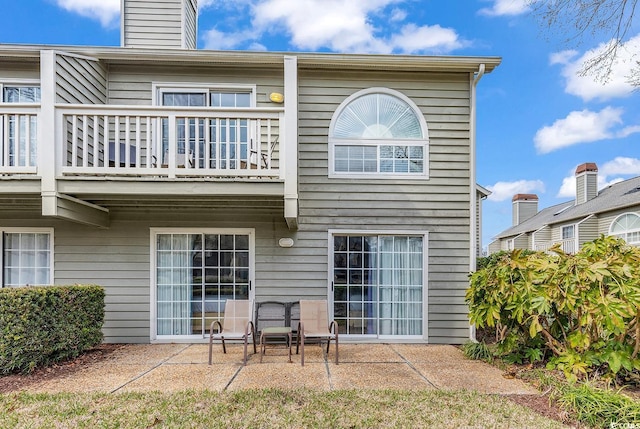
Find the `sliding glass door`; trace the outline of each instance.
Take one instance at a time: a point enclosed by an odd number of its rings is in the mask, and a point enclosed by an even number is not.
[[[253,299],[252,282],[253,232],[212,232],[159,232],[155,234],[156,272],[155,292],[156,300],[156,336],[161,337],[202,336],[206,334],[208,326],[215,320],[223,320],[226,299]]]
[[[333,234],[333,294],[334,318],[338,323],[341,334],[354,335],[417,337],[423,337],[423,317],[426,270],[425,256],[426,240],[424,235],[391,235]]]

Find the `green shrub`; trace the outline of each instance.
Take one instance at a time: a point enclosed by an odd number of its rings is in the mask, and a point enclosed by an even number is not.
[[[466,300],[470,307],[470,321],[481,328],[485,326],[495,327],[498,333],[498,346],[506,356],[517,355],[512,361],[542,359],[549,354],[549,367],[562,369],[571,380],[598,369],[613,378],[621,369],[628,371],[640,371],[640,322],[640,249],[628,245],[622,240],[604,236],[583,246],[576,255],[564,254],[557,245],[552,250],[554,254],[523,252],[518,250],[497,256],[493,263],[472,274]]]
[[[486,268],[494,265],[498,263],[506,257],[509,257],[510,252],[502,250],[487,256],[478,258],[476,264],[476,269],[478,270]],[[523,249],[518,251],[522,256],[526,256],[536,253],[530,250]]]
[[[0,289],[0,374],[15,372],[29,372],[38,367],[62,360],[76,357],[84,351],[100,343],[102,339],[102,326],[104,319],[104,291],[101,287],[92,285],[8,288]]]
[[[486,343],[482,342],[469,342],[464,344],[462,348],[464,353],[467,358],[475,360],[483,360],[487,361],[491,360],[493,356],[491,351],[489,347]]]

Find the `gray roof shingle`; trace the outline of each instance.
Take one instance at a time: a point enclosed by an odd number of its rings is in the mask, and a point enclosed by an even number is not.
[[[596,197],[582,204],[575,206],[575,200],[569,201],[546,208],[541,210],[531,218],[515,226],[509,228],[495,236],[496,239],[510,237],[524,233],[532,232],[537,230],[544,226],[573,220],[583,218],[589,215],[601,213],[626,207],[636,205],[640,205],[640,176],[613,184],[599,191]]]

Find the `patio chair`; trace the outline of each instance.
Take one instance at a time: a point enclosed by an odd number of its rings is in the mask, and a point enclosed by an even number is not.
[[[301,348],[301,365],[304,366],[304,353],[305,341],[307,338],[312,339],[327,340],[327,354],[328,356],[331,339],[335,341],[335,363],[338,364],[338,329],[335,321],[328,322],[328,300],[300,300],[300,320],[298,326],[298,334],[296,340],[296,355]]]
[[[254,355],[257,351],[255,330],[253,322],[253,301],[249,300],[227,300],[225,305],[223,322],[222,324],[217,320],[211,323],[210,327],[209,348],[209,357],[208,364],[212,365],[212,348],[214,340],[221,340],[223,348],[223,353],[227,354],[225,340],[243,340],[244,346],[244,363],[246,366],[247,358],[247,347],[250,336],[253,342]],[[217,333],[213,332],[217,325]]]

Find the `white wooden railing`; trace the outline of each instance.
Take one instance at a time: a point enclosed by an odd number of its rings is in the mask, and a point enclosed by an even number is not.
[[[38,153],[52,153],[44,150],[45,145],[55,145],[55,160],[58,165],[58,173],[65,175],[126,175],[172,177],[184,176],[259,177],[281,177],[281,154],[284,147],[284,113],[282,108],[223,109],[121,106],[105,105],[56,105],[53,132],[43,132],[43,141],[38,141],[40,106],[13,104],[0,106],[0,174],[38,174]],[[46,163],[55,161],[43,159]]]
[[[0,173],[25,174],[32,174],[36,173],[37,158],[37,119],[40,109],[32,104],[12,104],[8,105],[0,106]]]
[[[61,150],[61,173],[67,175],[100,174],[148,175],[172,177],[183,176],[279,176],[280,146],[284,143],[280,130],[284,129],[283,110],[271,108],[235,109],[150,107],[95,105],[57,105],[56,110],[56,144]]]
[[[539,251],[543,251],[547,252],[555,245],[559,243],[561,248],[565,253],[574,254],[577,248],[576,239],[571,237],[570,239],[566,239],[558,241],[552,242],[547,242],[535,245],[535,249],[533,250]]]

